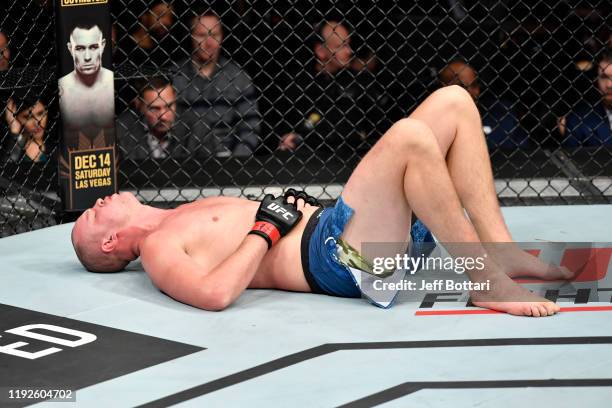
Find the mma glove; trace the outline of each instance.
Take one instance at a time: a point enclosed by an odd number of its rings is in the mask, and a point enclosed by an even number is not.
[[[259,235],[267,241],[269,250],[281,237],[286,235],[291,229],[295,227],[302,217],[302,212],[297,209],[297,201],[301,198],[306,203],[313,205],[319,205],[317,200],[303,192],[297,192],[293,189],[289,189],[284,196],[275,198],[273,195],[269,194],[265,196],[260,205],[256,215],[255,223],[249,234]],[[295,197],[294,203],[288,203],[287,200],[291,196]]]

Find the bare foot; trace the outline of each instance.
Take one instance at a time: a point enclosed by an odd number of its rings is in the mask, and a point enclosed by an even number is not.
[[[519,277],[534,277],[545,280],[567,280],[573,277],[574,273],[565,267],[561,267],[551,264],[542,261],[533,255],[526,252],[513,243],[501,243],[495,244],[487,245],[487,250],[506,275],[512,278]]]
[[[470,293],[472,303],[477,306],[515,315],[537,317],[550,316],[560,311],[560,307],[556,304],[546,299],[541,297],[512,281],[508,276],[498,272],[499,273],[490,274],[480,282],[490,280],[490,291],[473,291]]]

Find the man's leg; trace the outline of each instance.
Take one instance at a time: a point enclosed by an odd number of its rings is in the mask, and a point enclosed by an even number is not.
[[[355,210],[355,214],[347,225],[342,238],[352,246],[360,248],[363,242],[389,242],[405,240],[409,231],[411,210],[427,225],[440,241],[455,243],[474,243],[475,251],[482,253],[483,249],[478,247],[479,237],[474,227],[466,217],[447,168],[446,162],[436,138],[429,127],[420,121],[412,119],[402,119],[391,128],[361,161],[347,183],[342,195],[347,204]],[[473,281],[491,280],[492,290],[484,300],[476,294],[473,298],[474,304],[514,314],[540,316],[554,314],[558,309],[557,305],[535,295],[511,281],[494,263],[490,261],[486,274],[469,273]],[[511,299],[524,301],[507,302]]]
[[[459,86],[449,86],[438,90],[428,97],[409,117],[423,122],[430,127],[446,160],[449,173],[459,197],[483,243],[505,243],[500,245],[488,245],[489,249],[509,276],[535,276],[547,279],[569,278],[572,274],[566,269],[544,263],[512,244],[513,240],[502,216],[495,190],[489,154],[482,129],[482,124],[479,112],[469,93]]]
[[[469,93],[459,86],[449,86],[437,90],[413,111],[409,117],[424,122],[432,131],[446,160],[449,173],[456,191],[472,222],[482,242],[511,242],[512,238],[501,214],[494,185],[488,150],[482,129],[480,114]]]

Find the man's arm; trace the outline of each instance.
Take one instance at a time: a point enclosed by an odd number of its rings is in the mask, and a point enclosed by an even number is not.
[[[238,133],[238,141],[233,152],[235,156],[245,157],[252,155],[259,143],[260,117],[258,109],[257,92],[250,79],[246,74],[242,72],[240,77],[242,82],[241,93],[236,101],[235,112],[238,117],[237,133]]]
[[[169,239],[160,233],[153,233],[146,239],[141,249],[141,257],[144,268],[158,288],[177,300],[203,309],[217,311],[222,310],[231,304],[248,287],[268,249],[295,227],[302,217],[302,213],[297,208],[297,200],[301,199],[304,203],[317,204],[316,199],[304,193],[289,189],[283,197],[275,198],[271,195],[266,195],[262,201],[255,218],[254,226],[236,251],[218,265],[203,265],[196,262],[189,256],[178,238]]]
[[[247,235],[237,250],[220,264],[215,266],[199,264],[191,258],[177,240],[168,242],[167,238],[158,237],[153,233],[145,242],[141,251],[141,257],[144,268],[155,285],[162,291],[178,301],[203,309],[213,311],[219,311],[224,309],[240,296],[252,280],[268,248],[267,242],[259,236]]]

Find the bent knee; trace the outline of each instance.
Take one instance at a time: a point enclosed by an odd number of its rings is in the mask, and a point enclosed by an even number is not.
[[[439,147],[434,134],[429,126],[422,121],[410,118],[404,118],[395,123],[384,136],[386,142],[389,148],[396,153],[416,153],[421,154],[425,152],[439,152]]]
[[[474,100],[468,91],[459,85],[450,85],[441,88],[432,93],[431,97],[437,99],[444,107],[447,112],[450,109],[458,109],[475,106]]]

